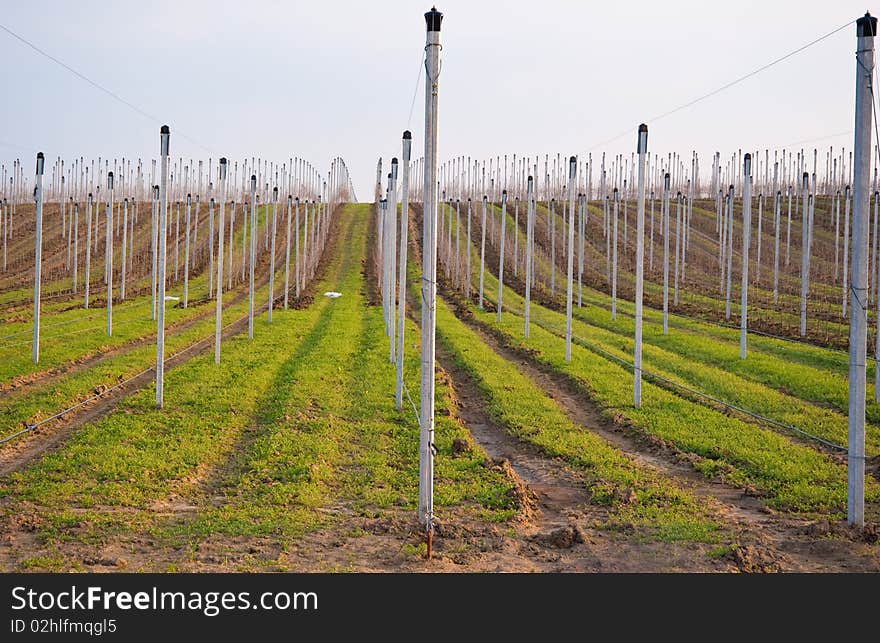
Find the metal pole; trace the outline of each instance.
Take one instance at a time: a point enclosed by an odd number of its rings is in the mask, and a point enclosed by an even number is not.
[[[32,360],[35,365],[39,360],[41,279],[42,247],[43,186],[44,160],[43,152],[38,152],[36,162],[35,192],[34,193],[36,206],[35,239],[34,297],[34,315],[32,349]]]
[[[164,353],[165,317],[166,261],[167,236],[166,232],[168,203],[168,181],[170,142],[170,128],[165,124],[160,131],[160,182],[158,188],[158,266],[156,302],[157,308],[157,348],[156,371],[156,406],[162,409],[164,402]]]
[[[640,124],[638,132],[637,150],[638,158],[637,210],[636,270],[635,299],[635,329],[634,352],[634,408],[640,408],[641,404],[642,337],[644,273],[644,236],[645,214],[645,159],[647,151],[647,145],[648,129],[646,124]]]
[[[870,187],[872,107],[873,103],[874,38],[878,21],[867,13],[857,23],[855,122],[853,161],[853,230],[850,333],[848,439],[848,523],[860,527],[864,525],[866,371],[867,317],[868,228]]]
[[[220,200],[218,231],[218,245],[217,262],[215,327],[214,358],[215,364],[219,364],[221,353],[223,279],[223,257],[225,206],[227,195],[227,177],[228,165],[226,157],[222,157],[219,162]]]
[[[443,14],[432,8],[425,16],[427,30],[425,64],[426,68],[425,99],[425,161],[424,165],[423,248],[421,351],[420,426],[419,520],[424,523],[428,542],[428,555],[430,559],[433,533],[433,465],[434,413],[436,268],[437,240],[436,236],[437,218],[437,149],[438,99],[440,60],[440,31]]]
[[[747,152],[743,158],[743,240],[742,259],[741,292],[740,347],[740,359],[746,359],[747,337],[748,275],[748,261],[750,245],[751,210],[751,155]]]
[[[402,410],[404,344],[407,272],[408,225],[409,189],[409,179],[411,152],[411,134],[408,130],[403,133],[402,146],[401,206],[400,227],[398,315],[397,322],[396,387],[396,406],[397,410]]]
[[[574,250],[575,226],[575,196],[577,180],[577,156],[571,156],[569,160],[568,193],[568,225],[567,256],[567,282],[566,305],[566,333],[565,362],[571,362],[571,355],[572,318],[573,292]]]

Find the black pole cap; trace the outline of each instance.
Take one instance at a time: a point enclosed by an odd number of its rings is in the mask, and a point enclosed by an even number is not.
[[[411,133],[409,130],[405,130],[403,134],[403,139],[410,140],[412,137]]]
[[[398,160],[395,156],[391,161],[392,165],[396,165],[398,164]]]
[[[439,32],[441,29],[441,23],[444,15],[435,8],[437,7],[432,7],[430,11],[425,13],[424,15],[426,22],[428,32],[434,31]]]
[[[168,125],[162,125],[160,129],[160,133],[163,134],[170,134],[170,129]]]
[[[871,16],[868,11],[864,16],[856,20],[857,28],[857,36],[860,37],[867,36],[872,37],[876,36],[877,28],[877,18]]]
[[[36,159],[36,173],[38,176],[43,175],[44,169],[44,154],[38,151]],[[62,180],[63,182],[63,175]]]

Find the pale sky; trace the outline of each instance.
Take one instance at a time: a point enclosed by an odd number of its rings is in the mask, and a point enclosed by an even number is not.
[[[437,3],[444,14],[440,87],[440,159],[466,154],[478,159],[503,154],[633,152],[639,122],[649,122],[649,152],[699,152],[707,171],[712,153],[769,147],[852,148],[855,30],[853,25],[743,83],[654,124],[649,119],[727,83],[861,16],[869,6],[852,0],[744,1],[720,3],[692,0],[609,2],[483,2],[452,0]],[[332,157],[342,156],[351,170],[359,199],[371,199],[377,158],[399,155],[402,130],[413,131],[413,157],[422,155],[424,84],[419,86],[412,118],[408,119],[425,40],[424,14],[431,4],[408,1],[270,1],[182,0],[49,2],[4,2],[0,23],[172,127],[172,155],[192,158],[257,156],[281,162],[294,155],[306,158],[325,172]],[[18,156],[31,173],[35,151],[42,150],[50,161],[59,156],[156,158],[160,123],[141,116],[0,30],[0,57],[4,62],[0,158],[8,164]],[[633,133],[601,148],[596,145],[631,127]],[[209,149],[209,153],[175,133],[183,132]]]

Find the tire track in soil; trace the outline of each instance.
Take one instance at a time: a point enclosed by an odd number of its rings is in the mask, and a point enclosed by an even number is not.
[[[698,571],[707,572],[730,571],[738,569],[731,561],[709,557],[706,552],[711,546],[703,543],[670,543],[643,541],[639,538],[590,526],[608,520],[608,510],[593,504],[584,477],[561,460],[547,456],[538,448],[511,435],[485,412],[487,401],[472,377],[455,364],[449,353],[438,344],[438,360],[451,379],[457,402],[457,413],[477,443],[525,488],[532,501],[528,502],[522,520],[516,527],[516,556],[543,572],[644,572]]]
[[[41,428],[26,434],[0,451],[0,476],[5,476],[21,469],[34,459],[59,448],[81,427],[100,418],[113,411],[121,400],[135,393],[154,380],[154,370],[140,375],[111,393],[68,414],[51,423],[45,428]],[[166,360],[165,369],[170,370],[213,348],[213,333],[208,337],[203,338],[183,349],[187,353],[174,356]],[[316,276],[306,286],[299,299],[292,300],[292,309],[308,305],[314,299],[314,290],[319,281],[319,273],[326,268],[327,248],[336,244],[330,243],[319,260]],[[244,315],[222,331],[222,338],[227,339],[247,330],[248,316]],[[223,305],[230,306],[247,296],[247,290],[242,290],[232,302]],[[255,284],[255,291],[268,283],[268,274]],[[255,316],[268,310],[268,302],[255,308]],[[268,256],[260,260],[258,267],[268,264]],[[276,304],[283,299],[283,292],[272,300]],[[190,347],[203,343],[200,348],[194,350]]]
[[[506,345],[469,316],[456,309],[457,316],[482,337],[483,341],[504,358],[512,362],[544,392],[557,402],[570,419],[606,440],[640,465],[667,475],[700,498],[709,499],[715,503],[725,523],[734,525],[745,537],[747,546],[765,549],[784,571],[804,572],[827,571],[880,571],[880,551],[863,541],[872,539],[870,533],[863,537],[846,529],[839,529],[826,521],[818,521],[781,514],[769,509],[756,497],[745,490],[705,478],[691,467],[689,456],[663,443],[619,426],[602,416],[599,408],[592,402],[567,378],[545,368],[523,351]],[[838,536],[831,540],[822,536]]]

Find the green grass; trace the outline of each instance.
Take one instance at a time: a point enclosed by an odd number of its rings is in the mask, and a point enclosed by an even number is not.
[[[665,479],[634,464],[619,451],[585,428],[574,424],[553,400],[545,394],[513,365],[491,350],[477,334],[456,318],[444,302],[437,301],[437,338],[453,356],[457,364],[473,378],[487,399],[486,411],[512,434],[539,447],[549,455],[561,458],[584,474],[587,486],[594,502],[609,509],[609,519],[602,527],[620,530],[636,530],[645,537],[665,541],[679,540],[713,542],[722,537],[719,525],[694,496]],[[635,501],[627,498],[629,490],[635,494]]]
[[[381,309],[364,305],[360,259],[366,242],[366,211],[354,205],[342,213],[344,238],[320,288],[338,290],[344,295],[336,300],[321,297],[305,310],[276,310],[272,326],[259,317],[253,342],[241,334],[224,343],[223,362],[217,367],[209,354],[194,359],[166,374],[166,406],[155,410],[152,386],[122,401],[114,412],[80,429],[64,447],[3,480],[0,486],[7,514],[37,510],[37,533],[48,548],[68,540],[98,542],[129,532],[147,533],[160,544],[193,551],[198,541],[209,536],[278,537],[288,541],[330,519],[317,509],[346,501],[366,515],[413,508],[418,470],[418,429],[409,410],[393,410],[393,366],[388,364]],[[437,506],[474,512],[482,518],[504,521],[516,512],[509,479],[489,468],[480,449],[455,459],[446,457],[453,439],[468,434],[451,414],[438,424]],[[192,502],[197,511],[174,516],[162,515],[167,502]],[[452,402],[441,385],[438,405],[451,411]],[[412,350],[407,364],[410,375],[418,369],[418,353]]]
[[[629,370],[576,344],[572,345],[572,362],[564,361],[564,340],[533,322],[529,340],[524,340],[522,318],[506,313],[501,324],[496,324],[494,314],[481,313],[474,308],[474,314],[481,324],[496,331],[513,347],[530,349],[535,360],[572,379],[584,393],[600,405],[606,415],[649,435],[670,443],[680,450],[701,456],[694,466],[708,477],[718,476],[735,485],[756,490],[770,506],[794,511],[844,514],[846,499],[846,468],[818,451],[791,441],[785,436],[692,402],[643,380],[642,407],[636,410],[632,405],[632,375]],[[867,491],[869,501],[880,499],[880,485],[868,480]]]

